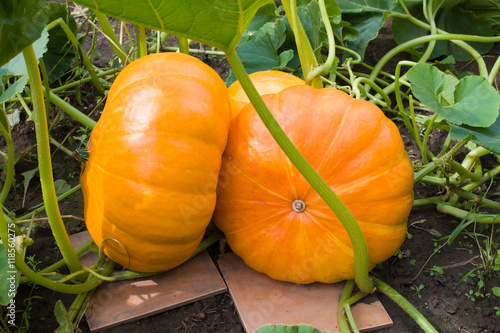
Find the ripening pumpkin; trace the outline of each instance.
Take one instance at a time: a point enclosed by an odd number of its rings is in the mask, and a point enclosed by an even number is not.
[[[111,87],[104,110],[90,137],[88,145],[89,159],[84,168],[81,181],[84,198],[84,210],[87,228],[96,244],[104,242],[104,252],[112,259],[129,269],[145,272],[163,271],[179,265],[190,258],[200,243],[215,207],[217,179],[221,163],[221,156],[226,144],[230,121],[230,105],[227,90],[223,81],[213,69],[194,57],[177,53],[161,53],[140,58],[123,69]]]
[[[305,82],[301,79],[291,74],[278,71],[260,71],[250,74],[249,77],[253,84],[261,96],[264,95],[277,93],[286,88],[299,85],[305,85]],[[239,81],[235,81],[228,89],[231,103],[231,119],[234,119],[249,102],[249,100]]]
[[[350,240],[343,226],[327,205],[311,187],[278,146],[251,105],[249,103],[232,122],[219,176],[217,204],[213,220],[224,233],[229,246],[250,267],[275,279],[304,284],[314,282],[332,283],[353,278],[353,253]],[[318,89],[303,85],[288,88],[276,94],[262,97],[268,107],[291,140],[320,175],[333,189],[357,220],[367,242],[370,269],[394,254],[405,239],[407,218],[413,203],[413,169],[396,126],[373,103],[355,99],[343,92],[332,88]]]

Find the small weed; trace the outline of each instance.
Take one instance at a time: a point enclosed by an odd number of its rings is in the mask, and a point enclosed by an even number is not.
[[[430,269],[430,276],[443,275],[444,273],[444,271],[442,267],[435,265]]]
[[[89,135],[89,129],[85,127],[79,127],[79,128],[77,132],[81,134],[78,136],[73,136],[68,138],[68,141],[71,146],[76,145],[77,145],[77,148],[85,147],[86,146]]]
[[[43,261],[36,261],[35,258],[35,254],[31,255],[33,256],[28,256],[26,259],[27,264],[31,266],[34,271],[38,271],[36,267],[38,267],[36,266],[42,262]]]
[[[421,291],[426,287],[422,284],[418,285],[420,286],[411,286],[410,289],[413,290],[419,299],[421,298]]]
[[[39,286],[38,286],[34,284],[30,284],[31,286],[30,294],[29,295],[23,302],[25,309],[16,312],[21,313],[21,322],[19,326],[17,328],[17,332],[29,332],[30,330],[30,321],[32,314],[33,310],[32,301],[38,299],[42,299],[42,297],[41,296],[33,295],[34,290],[38,289]]]

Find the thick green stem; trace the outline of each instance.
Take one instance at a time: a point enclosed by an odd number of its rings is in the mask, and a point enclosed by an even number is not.
[[[51,136],[49,138],[51,144],[52,144],[57,147],[57,149],[61,150],[63,152],[67,155],[71,157],[73,155],[72,151],[68,149],[65,147]]]
[[[480,54],[472,47],[464,41],[483,42],[499,42],[498,36],[491,36],[491,37],[471,35],[457,34],[451,34],[444,30],[436,28],[437,34],[442,35],[446,35],[450,38],[439,39],[442,40],[449,40],[459,46],[473,56],[474,59],[478,62],[478,66],[480,70],[480,75],[486,78],[488,77],[487,69],[486,64]],[[432,26],[424,22],[419,20],[413,16],[409,14],[404,14],[397,12],[393,12],[389,15],[392,17],[398,17],[407,19],[411,22],[418,26],[430,31]],[[424,36],[427,37],[433,37],[432,36]],[[459,36],[457,37],[451,37],[452,36]],[[430,40],[424,42],[429,42]]]
[[[477,159],[481,157],[491,153],[491,151],[483,147],[477,147],[469,152],[462,162],[462,165],[464,168],[469,170],[476,162]]]
[[[485,173],[480,179],[469,184],[464,186],[463,190],[467,191],[471,191],[476,188],[480,186],[487,181],[500,174],[500,165],[499,165]]]
[[[438,158],[434,159],[434,161],[427,164],[419,171],[414,175],[414,182],[416,183],[421,180],[425,177],[429,178],[427,175],[432,172],[438,168],[438,164],[449,161],[460,149],[465,146],[469,139],[465,138],[458,141],[456,145],[451,148],[446,154]],[[446,182],[446,180],[440,178],[438,179]],[[430,177],[431,179],[436,177]]]
[[[328,72],[334,63],[335,57],[335,41],[334,34],[326,8],[325,0],[318,0],[321,16],[323,20],[325,29],[327,33],[328,43],[328,55],[326,60],[324,64],[318,66],[309,72],[307,77],[305,77],[305,82],[312,82],[319,75]]]
[[[382,96],[382,97],[385,101],[385,103],[382,102],[378,99],[374,98],[373,102],[375,102],[386,107],[390,107],[391,105],[391,100],[389,97],[375,82],[368,79],[364,77],[357,77],[352,83],[353,87],[357,87],[359,84],[360,86],[363,82],[368,85],[375,90],[378,94]]]
[[[320,79],[316,77],[311,81],[306,81],[310,77],[309,72],[318,66],[318,62],[306,33],[301,23],[297,13],[296,4],[296,0],[283,0],[282,4],[294,35],[301,66],[306,84],[312,85],[313,87],[322,88],[322,83]]]
[[[349,324],[344,315],[344,304],[346,304],[351,296],[355,285],[355,280],[346,280],[345,284],[339,301],[337,315],[339,328],[341,333],[350,333],[351,331]]]
[[[57,262],[45,268],[38,272],[40,274],[49,273],[53,272],[62,267],[66,265],[66,263],[64,259],[62,259]],[[76,250],[76,254],[79,256],[89,250],[93,243],[93,241],[91,240]],[[25,276],[19,278],[19,284],[24,284],[30,282],[30,280]]]
[[[148,54],[146,36],[145,30],[144,26],[138,24],[136,34],[137,42],[138,56],[139,58],[147,55]]]
[[[35,119],[34,120],[36,134],[39,165],[39,170],[43,197],[52,232],[63,257],[66,261],[71,272],[75,272],[82,269],[81,264],[71,244],[60,214],[53,180],[48,131],[47,124],[41,78],[38,69],[36,57],[32,46],[28,46],[23,52],[24,57],[28,72],[29,80],[32,92]]]
[[[96,123],[96,122],[62,99],[60,98],[52,92],[50,92],[48,97],[52,103],[58,107],[67,114],[82,124],[90,129],[93,129]]]
[[[432,197],[424,199],[418,199],[414,200],[413,207],[419,207],[427,205],[432,205],[443,202],[443,198],[440,196],[435,196],[437,197]]]
[[[469,171],[466,169],[459,163],[455,161],[451,161],[451,168],[456,171],[458,175],[463,179],[461,180],[469,178],[473,181],[477,181],[480,180],[482,175],[478,175]]]
[[[489,78],[488,76],[488,81],[492,86],[500,67],[500,57],[498,57],[495,62],[490,71]]]
[[[59,92],[64,91],[91,81],[92,81],[92,77],[86,77],[86,78],[66,84],[52,89],[49,91],[55,94]],[[13,97],[6,100],[6,103],[14,103],[19,102],[22,100],[26,102],[30,102],[32,98],[28,97]],[[111,75],[116,73],[120,71],[122,69],[120,68],[115,68],[105,71],[101,72],[96,76],[99,77],[99,78],[105,76]],[[19,94],[15,96],[20,96]],[[45,89],[44,92],[45,94]]]
[[[459,188],[453,187],[449,189],[454,193],[466,199],[478,204],[495,209],[500,210],[500,203],[495,201],[491,200],[485,198],[470,192]]]
[[[56,93],[60,92],[61,91],[67,91],[67,90],[91,81],[92,79],[91,77],[88,77],[81,79],[52,89],[51,88],[51,92]],[[97,78],[114,74],[120,71],[122,69],[120,68],[116,68],[105,71],[103,71],[97,74]]]
[[[428,140],[430,136],[430,132],[434,125],[434,123],[438,115],[436,112],[431,119],[426,129],[423,140],[422,145],[422,149],[425,151],[422,151],[422,159],[425,165],[428,161],[427,156],[429,151],[427,148],[427,146]]]
[[[413,65],[415,62],[400,61],[397,65],[395,70],[394,81],[395,92],[396,100],[400,116],[401,116],[406,127],[410,134],[416,142],[421,139],[418,137],[418,130],[416,133],[413,127],[410,123],[405,111],[404,105],[402,99],[400,88],[400,77],[401,67],[404,65]]]
[[[429,322],[411,303],[395,290],[388,285],[373,276],[372,278],[378,290],[390,298],[395,302],[414,319],[417,324],[426,332],[439,333]]]
[[[409,97],[409,105],[412,123],[413,129],[414,134],[415,132],[415,136],[414,138],[421,153],[422,159],[423,164],[428,164],[428,161],[426,151],[426,147],[423,146],[420,136],[419,131],[418,125],[416,121],[414,109],[413,104],[413,98],[411,94]]]
[[[430,26],[430,31],[431,35],[436,35],[437,31],[435,20],[435,12],[433,9],[433,0],[429,0],[429,4],[427,7],[427,11],[425,10],[426,4],[426,0],[423,1],[424,9],[424,13],[427,13],[427,19],[429,20]],[[426,62],[430,57],[434,49],[436,42],[434,39],[433,41],[429,42],[429,43],[426,50],[418,62]]]
[[[83,62],[90,74],[93,82],[100,94],[104,95],[104,90],[96,74],[95,69],[93,65],[90,61],[87,55],[78,41],[76,37],[68,26],[61,17],[50,24],[59,24],[66,34],[68,38],[76,49],[77,49],[81,57]]]
[[[50,91],[50,84],[47,72],[43,61],[40,61],[39,64],[41,75],[42,73],[43,85],[44,91]],[[47,122],[51,121],[50,120],[49,113],[50,115],[50,101],[47,99],[45,99],[45,103]],[[49,128],[49,133],[51,129],[52,128]]]
[[[469,46],[465,43],[458,43],[461,41],[493,42],[500,42],[500,36],[496,37],[488,37],[454,34],[439,34],[437,35],[432,35],[419,37],[399,45],[384,55],[379,61],[371,73],[369,79],[374,80],[388,61],[400,52],[419,44],[426,43],[435,40],[450,40],[461,46],[472,54],[478,65],[480,75],[486,78],[489,76],[485,61],[477,51]],[[388,94],[395,90],[394,83],[383,89]]]
[[[500,215],[493,215],[477,213],[460,209],[449,204],[437,204],[437,210],[442,213],[449,214],[461,219],[471,221],[469,220],[474,220],[475,222],[487,224],[500,224]]]
[[[42,206],[27,214],[23,216],[16,219],[17,220],[24,220],[29,219],[34,216],[46,210],[45,205],[42,205]],[[81,185],[79,184],[74,187],[56,198],[58,202],[62,200],[75,193],[81,189]]]
[[[184,37],[178,37],[179,53],[189,54],[189,46],[188,39]]]
[[[0,205],[3,205],[9,193],[10,188],[14,181],[15,171],[14,164],[15,166],[15,159],[14,148],[10,131],[10,127],[7,129],[0,125],[0,132],[4,137],[6,141],[7,151],[7,171],[5,180],[0,197]],[[4,213],[0,211],[0,215]],[[0,111],[1,112],[5,111]]]
[[[46,278],[35,272],[24,262],[22,253],[16,250],[15,251],[15,264],[17,269],[30,281],[34,283],[55,291],[64,293],[77,294],[88,291],[97,287],[101,282],[95,278],[82,284],[69,284],[59,283],[50,279]],[[4,244],[8,244],[8,226],[6,222],[3,214],[0,214],[0,237],[3,243]]]
[[[197,54],[205,54],[214,55],[223,56],[226,54],[222,51],[214,50],[206,50],[198,49],[188,48],[188,52],[190,53]],[[163,51],[167,51],[180,52],[180,48],[179,47],[171,46],[162,46],[161,50]]]
[[[99,23],[102,30],[114,52],[118,56],[122,63],[127,64],[127,54],[120,43],[108,19],[106,15],[96,11],[95,15]]]
[[[373,292],[373,285],[368,276],[368,255],[366,243],[362,231],[353,216],[334,192],[307,161],[290,140],[271,113],[267,107],[254,86],[251,81],[235,51],[228,51],[226,55],[233,70],[242,87],[265,125],[278,144],[294,165],[314,189],[329,206],[343,225],[349,236],[353,248],[354,264],[354,274],[356,282],[361,291],[368,293]]]

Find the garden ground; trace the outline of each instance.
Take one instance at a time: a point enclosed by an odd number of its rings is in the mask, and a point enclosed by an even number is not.
[[[399,254],[376,267],[372,273],[402,294],[441,332],[452,332],[489,333],[500,332],[500,299],[490,294],[493,286],[500,286],[500,278],[481,266],[483,262],[483,240],[476,237],[475,230],[490,235],[499,247],[500,229],[484,231],[484,226],[471,224],[450,245],[446,245],[443,237],[451,234],[460,222],[455,218],[437,212],[434,206],[413,209],[408,221],[408,236]],[[229,293],[225,293],[112,329],[106,332],[135,332],[139,331],[158,332],[244,332]],[[74,296],[55,293],[46,289],[26,285],[20,287],[16,300],[19,312],[17,317],[18,325],[26,323],[29,327],[21,331],[42,332],[54,331],[58,326],[54,314],[54,303],[61,298],[66,307],[70,306]],[[60,258],[47,222],[41,222],[32,235],[36,243],[28,248],[27,258],[33,256],[33,262],[39,262],[37,269]],[[55,179],[65,179],[71,186],[78,185],[79,163],[52,146],[54,175]],[[40,187],[34,178],[30,184],[25,199],[21,186],[7,201],[8,207],[20,215],[42,202]],[[394,322],[394,326],[378,332],[420,332],[413,320],[388,298],[379,293],[379,297]],[[35,143],[34,123],[22,119],[22,123],[13,129],[13,138],[17,153],[25,151]],[[390,36],[390,31],[383,29],[379,38],[370,45],[366,55],[368,61],[373,63],[395,45]],[[73,136],[80,135],[78,123],[66,118],[53,128],[51,134],[61,142],[66,140],[69,132]],[[80,192],[60,203],[62,214],[83,217],[83,199]],[[94,90],[82,94],[82,105],[78,106],[73,98],[71,102],[87,114],[92,113],[96,120],[103,105],[96,102]],[[16,165],[16,184],[23,184],[22,173],[36,168],[36,159],[27,154]],[[218,71],[223,77],[227,75],[227,64],[214,57],[200,55],[202,59]],[[410,156],[416,160],[418,149],[405,131],[403,125],[399,123],[402,136]],[[437,195],[438,188],[416,185],[415,196],[419,198]],[[73,218],[67,218],[69,232],[74,233],[84,230],[85,226],[83,222]],[[443,138],[438,130],[433,135],[430,145],[440,149]],[[94,59],[107,65],[109,51],[106,44],[102,42],[101,59]],[[218,245],[214,244],[209,250],[215,262],[219,253]],[[500,193],[500,184],[498,180],[491,186],[491,193]],[[500,44],[488,55],[494,59],[500,54]],[[79,327],[84,332],[90,332],[84,318]],[[463,64],[466,70],[473,70],[474,64]],[[464,278],[473,268],[479,268],[474,274]],[[483,167],[488,169],[488,160],[484,159]],[[51,117],[55,116],[58,110],[52,110]],[[92,89],[88,85],[81,90]],[[27,309],[23,311],[22,302]]]

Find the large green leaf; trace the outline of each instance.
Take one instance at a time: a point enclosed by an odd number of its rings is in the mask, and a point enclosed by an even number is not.
[[[16,94],[21,93],[24,89],[28,81],[28,76],[27,74],[22,76],[13,83],[4,93],[0,95],[0,103],[4,103],[7,99],[14,97]]]
[[[463,78],[454,86],[453,97],[453,101],[450,101],[450,94],[447,87],[450,83],[444,74],[436,68],[429,64],[423,63],[416,65],[408,71],[407,76],[412,85],[411,89],[415,97],[417,98],[431,110],[443,117],[449,122],[459,125],[463,124],[478,127],[488,127],[492,125],[498,117],[500,105],[500,96],[496,90],[491,86],[485,78],[477,76],[467,76]]]
[[[6,64],[0,68],[0,80],[5,80],[4,76],[21,76],[27,74],[27,68],[22,54],[18,54]],[[47,50],[48,37],[48,33],[45,28],[42,33],[40,38],[33,43],[33,48],[37,59],[40,59]]]
[[[39,38],[48,20],[48,4],[43,0],[2,0],[0,3],[0,67],[4,65],[22,51],[26,46],[30,45]]]
[[[466,137],[470,134],[472,134],[472,141],[487,148],[488,149],[495,152],[500,153],[500,117],[498,117],[494,124],[487,128],[473,127],[464,125],[462,126],[451,125],[451,131],[450,135],[452,139],[458,140]]]
[[[290,61],[294,54],[287,51],[280,54],[278,50],[285,40],[285,33],[286,27],[282,20],[277,20],[273,22],[267,22],[259,29],[246,38],[243,38],[238,45],[237,53],[249,74],[254,72],[276,68],[284,67]],[[235,74],[231,71],[225,84],[229,85],[236,80]]]
[[[49,42],[47,46],[47,51],[44,55],[43,60],[51,82],[64,75],[75,58],[76,52],[62,27],[58,25],[49,31]],[[50,20],[51,22],[61,17],[68,26],[72,33],[76,35],[77,31],[77,26],[75,20],[69,13],[65,4],[57,3],[50,3]]]
[[[347,46],[358,53],[363,57],[368,43],[375,38],[393,8],[396,1],[392,0],[336,0],[342,12],[342,19],[350,23],[352,27],[358,31],[359,35],[356,40],[347,42]]]
[[[458,6],[439,10],[435,20],[438,28],[450,33],[476,35],[483,36],[493,36],[493,32],[492,21],[482,16],[478,16],[476,12],[464,9]],[[407,19],[394,17],[392,23],[392,30],[395,41],[399,44],[403,43],[421,36],[428,35],[428,31],[423,28],[416,26]],[[458,61],[467,61],[472,59],[472,55],[454,43],[442,40],[443,41],[437,41],[431,55],[431,59],[446,55],[452,55]],[[422,4],[417,2],[410,2],[407,6],[411,13],[419,19],[425,21],[425,18],[422,11]],[[484,54],[491,50],[493,43],[475,42],[468,42],[472,47],[480,53]],[[421,44],[414,47],[415,50],[421,53],[425,50],[426,45]],[[395,10],[401,11],[399,7]]]
[[[75,2],[91,9],[120,19],[129,22],[141,25],[152,29],[159,30],[195,40],[218,48],[224,51],[234,48],[237,44],[246,28],[259,8],[273,0],[213,0],[209,1],[191,0],[139,0],[133,1],[111,0],[76,0]]]

